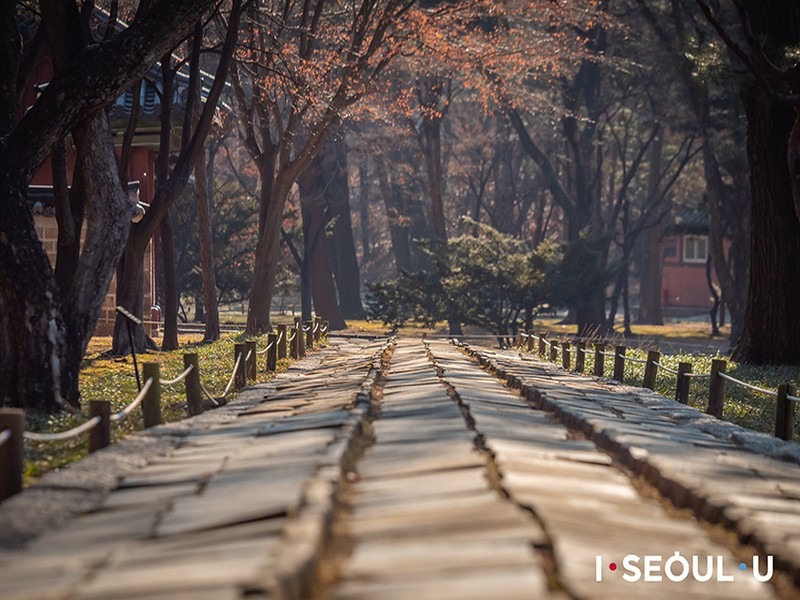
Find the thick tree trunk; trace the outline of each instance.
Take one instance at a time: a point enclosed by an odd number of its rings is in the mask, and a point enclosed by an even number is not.
[[[663,266],[661,240],[665,229],[664,218],[657,223],[641,231],[639,246],[641,250],[639,268],[640,276],[639,311],[637,322],[641,324],[663,325],[662,300]],[[648,204],[655,202],[657,195],[662,194],[659,190],[659,183],[662,173],[664,134],[655,135],[651,149],[651,157],[648,174]]]
[[[117,271],[116,300],[117,305],[124,308],[133,315],[144,315],[144,310],[144,261],[146,241],[143,248],[136,235],[132,233],[127,243]],[[131,353],[128,325],[125,319],[118,316],[115,323],[112,341],[112,355],[123,356]],[[134,327],[134,344],[137,352],[144,352],[147,347],[147,341],[143,326]]]
[[[735,360],[758,364],[785,364],[800,365],[800,321],[797,317],[797,308],[800,304],[800,281],[797,276],[800,271],[800,223],[795,212],[790,179],[786,158],[787,141],[794,122],[794,112],[783,104],[766,98],[761,91],[751,87],[743,94],[748,122],[748,156],[750,161],[753,202],[750,283],[743,331],[733,354]]]
[[[311,294],[316,315],[330,322],[330,330],[339,330],[347,328],[336,297],[336,289],[325,243],[326,212],[320,202],[313,202],[303,205],[304,236],[305,246],[304,263],[307,267],[310,279]]]
[[[217,299],[212,228],[210,214],[209,181],[205,161],[205,153],[201,153],[195,164],[195,198],[197,210],[200,248],[200,264],[202,275],[203,297],[203,315],[205,323],[203,342],[210,342],[218,340],[220,335],[219,313]]]
[[[57,291],[50,263],[39,241],[24,197],[27,181],[18,177],[18,170],[12,167],[0,170],[0,198],[4,207],[0,212],[0,405],[52,411],[63,408],[67,390],[77,386],[77,372],[72,373],[66,368],[67,344],[66,328],[61,315]],[[10,161],[4,161],[4,166],[9,166]]]
[[[273,181],[271,175],[263,176],[269,171],[263,168],[262,173],[261,203],[262,211],[261,224],[255,254],[253,281],[248,304],[246,332],[249,335],[259,335],[271,330],[270,310],[274,293],[280,255],[280,233],[283,220],[283,212],[291,184],[277,179]]]
[[[330,171],[331,184],[327,187],[325,197],[333,227],[333,235],[328,239],[333,247],[333,272],[335,276],[335,286],[338,293],[338,305],[344,318],[361,319],[365,316],[361,296],[361,288],[359,266],[357,261],[351,214],[347,148],[345,139],[333,139],[322,152],[330,151],[335,161]]]

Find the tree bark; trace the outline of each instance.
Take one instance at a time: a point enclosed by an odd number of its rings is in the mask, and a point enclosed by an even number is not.
[[[326,201],[333,227],[332,236],[328,239],[333,247],[331,256],[335,259],[332,264],[338,298],[338,305],[344,318],[361,319],[365,316],[361,296],[361,287],[359,266],[357,261],[351,215],[349,177],[347,155],[347,146],[344,138],[340,137],[329,142],[330,150],[333,155],[334,163],[330,172],[331,182],[326,191]]]
[[[212,227],[210,215],[209,180],[205,160],[205,153],[202,152],[195,163],[195,198],[198,216],[198,222],[200,249],[200,263],[202,275],[204,330],[203,342],[210,342],[218,340],[220,336],[220,328],[216,286],[216,277],[214,265],[214,256]]]
[[[751,170],[751,188],[753,197],[750,284],[742,333],[733,353],[734,360],[757,364],[785,364],[800,365],[800,321],[796,314],[800,301],[800,282],[796,276],[800,271],[800,224],[795,213],[786,155],[786,143],[794,122],[794,112],[784,104],[766,98],[760,90],[750,88],[745,91],[744,100],[748,123],[748,153]]]
[[[163,271],[164,289],[164,330],[161,347],[163,351],[179,349],[177,325],[178,317],[178,300],[177,277],[175,261],[173,233],[171,218],[168,212],[162,220],[160,226],[160,252]]]

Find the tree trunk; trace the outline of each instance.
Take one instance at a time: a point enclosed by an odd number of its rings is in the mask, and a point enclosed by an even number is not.
[[[766,98],[761,91],[751,86],[743,95],[748,122],[748,154],[751,170],[751,187],[753,196],[750,283],[743,330],[733,354],[734,360],[757,364],[785,364],[800,365],[800,321],[797,317],[797,308],[800,304],[800,281],[797,276],[800,271],[800,223],[795,212],[786,155],[787,140],[794,123],[794,112],[784,104]]]
[[[359,204],[360,226],[363,262],[367,263],[371,257],[370,223],[369,214],[369,201],[368,188],[369,184],[368,175],[368,164],[366,155],[359,165]]]
[[[259,335],[271,330],[270,310],[274,293],[280,255],[280,232],[283,220],[283,211],[292,181],[287,183],[280,179],[273,180],[267,169],[262,169],[261,206],[262,216],[255,256],[253,282],[248,303],[246,333],[250,335]]]
[[[329,152],[333,155],[334,162],[330,170],[331,184],[327,187],[325,197],[333,227],[333,234],[330,238],[333,248],[333,271],[335,275],[335,286],[338,291],[338,305],[344,318],[361,319],[365,316],[361,298],[361,290],[359,266],[357,261],[351,215],[349,179],[347,156],[347,148],[344,138],[333,139],[322,151],[320,155]]]
[[[305,246],[304,263],[309,271],[311,292],[315,312],[317,316],[329,321],[331,330],[339,330],[347,328],[336,298],[336,290],[325,244],[326,213],[321,202],[312,202],[303,206],[304,236],[306,242]]]
[[[163,351],[179,349],[177,325],[178,317],[178,300],[177,277],[175,262],[173,233],[171,217],[169,211],[160,223],[160,237],[161,243],[160,248],[161,262],[163,270],[164,290],[164,330],[161,348]]]
[[[61,315],[52,269],[34,228],[33,221],[24,194],[28,182],[18,176],[18,170],[4,160],[4,168],[0,172],[0,191],[3,207],[0,211],[0,405],[51,411],[63,408],[67,389],[77,387],[77,372],[71,373],[65,367],[67,352],[66,328]]]
[[[662,300],[663,267],[661,242],[665,228],[662,218],[657,224],[641,231],[640,246],[641,251],[639,267],[640,277],[639,312],[636,323],[654,325],[663,325]],[[651,157],[648,175],[648,204],[655,201],[656,195],[661,193],[659,189],[659,180],[661,176],[663,152],[664,134],[655,135],[651,149]]]
[[[195,163],[195,199],[197,208],[200,249],[200,264],[202,276],[203,298],[202,308],[205,325],[203,342],[210,342],[218,340],[220,335],[219,313],[217,299],[212,228],[210,214],[209,182],[205,160],[205,153],[202,152]]]
[[[392,248],[397,272],[412,272],[412,266],[409,233],[409,229],[406,223],[408,217],[405,213],[402,200],[402,195],[394,182],[390,182],[387,172],[382,162],[378,160],[375,165],[389,228]]]

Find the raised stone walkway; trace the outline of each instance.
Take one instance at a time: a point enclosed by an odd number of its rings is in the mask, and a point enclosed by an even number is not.
[[[410,339],[394,342],[334,339],[271,383],[250,387],[226,408],[133,436],[0,504],[0,598],[210,598],[513,600],[517,598],[796,598],[800,541],[800,473],[793,445],[782,442],[748,448],[727,429],[713,430],[691,410],[643,391],[564,372],[518,353]],[[669,581],[666,565],[676,552],[698,567],[681,582]],[[774,555],[777,569],[771,585],[755,581],[752,555],[760,553],[762,573],[766,554]],[[679,561],[670,563],[676,576],[682,571]],[[640,581],[625,581],[637,572]]]

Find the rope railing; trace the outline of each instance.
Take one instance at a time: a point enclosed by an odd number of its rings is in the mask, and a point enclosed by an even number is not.
[[[261,355],[263,355],[267,353],[275,344],[274,342],[271,342],[262,350],[256,352],[256,354]]]
[[[240,366],[242,358],[242,353],[238,354],[235,362],[234,367],[229,380],[224,390],[220,396],[225,398],[233,387],[237,372]]]
[[[794,406],[800,403],[800,398],[795,393],[795,386],[790,384],[781,384],[776,392],[741,380],[726,374],[726,361],[718,359],[712,360],[711,373],[692,373],[692,363],[681,362],[676,370],[668,367],[660,361],[660,353],[655,350],[649,350],[647,360],[626,355],[626,347],[617,345],[613,351],[606,350],[607,342],[597,340],[594,351],[594,376],[604,377],[606,357],[614,357],[614,368],[613,379],[624,383],[626,361],[645,365],[642,386],[651,390],[655,390],[658,369],[676,377],[675,399],[684,404],[689,404],[690,382],[694,379],[708,379],[708,401],[706,412],[718,418],[723,418],[725,404],[724,397],[724,385],[726,381],[741,387],[775,399],[775,436],[785,440],[791,440],[794,433]],[[571,369],[571,353],[574,346],[577,358],[575,362],[575,370],[582,373],[585,367],[585,355],[588,351],[585,340],[579,340],[574,345],[565,340],[558,342],[548,340],[545,334],[538,336],[530,332],[520,332],[518,338],[520,353],[526,349],[552,361],[557,361],[559,346],[561,350],[560,364],[567,370]],[[538,353],[530,340],[539,340]],[[527,338],[527,343],[522,343]]]
[[[171,380],[167,380],[161,379],[159,381],[160,385],[165,386],[171,386],[181,382],[185,380],[194,368],[194,365],[189,365],[182,373],[175,378]]]
[[[0,448],[4,444],[9,440],[10,440],[12,433],[10,429],[4,429],[0,434]]]
[[[773,391],[769,390],[747,383],[743,381],[730,376],[724,373],[719,373],[719,376],[724,379],[742,387],[767,395],[771,397],[777,397],[778,395],[777,391]]]
[[[95,416],[82,424],[66,431],[55,433],[48,433],[24,432],[24,439],[32,441],[43,442],[63,441],[75,437],[91,430],[101,422],[101,416]]]
[[[154,378],[148,378],[142,387],[141,391],[131,403],[119,412],[111,415],[110,418],[111,422],[116,422],[123,419],[142,403],[154,382]]]
[[[281,329],[279,332],[277,340],[278,346],[282,342],[285,334],[285,330]]]
[[[659,362],[654,362],[654,365],[659,368],[670,374],[674,375],[678,375],[679,373],[678,371],[670,368],[666,366]],[[691,374],[687,374],[685,375],[689,375]]]

